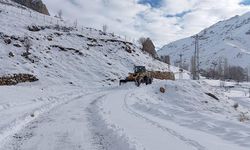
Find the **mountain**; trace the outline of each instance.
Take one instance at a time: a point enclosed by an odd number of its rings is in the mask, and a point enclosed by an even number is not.
[[[87,81],[97,85],[117,85],[118,80],[127,76],[127,73],[133,71],[133,65],[144,65],[149,69],[162,70],[166,70],[167,66],[166,64],[156,60],[144,52],[134,44],[126,41],[118,36],[109,33],[105,33],[100,30],[89,28],[76,28],[56,18],[39,14],[30,14],[30,10],[24,10],[21,12],[17,4],[16,7],[10,6],[8,7],[0,13],[1,20],[6,20],[0,23],[0,75],[4,75],[16,73],[26,73],[35,74],[41,80],[54,82],[61,84],[72,82],[79,85],[85,85]],[[26,50],[24,39],[30,39],[31,46],[29,52],[30,54],[28,59],[23,56]],[[13,15],[14,12],[18,15]]]
[[[221,59],[222,63],[226,58],[230,65],[245,67],[249,66],[250,54],[250,41],[249,43],[250,35],[250,12],[240,16],[236,16],[225,21],[221,21],[210,27],[205,29],[199,33],[198,32],[199,37],[199,41],[200,60],[200,64],[202,68],[208,68],[212,67],[212,63],[214,62],[218,63]],[[173,42],[162,47],[157,53],[162,56],[166,55],[170,55],[172,64],[173,63],[180,60],[180,56],[178,55],[183,54],[183,58],[184,62],[190,64],[190,58],[194,55],[195,45],[195,41],[194,36],[190,37]]]
[[[13,1],[20,4],[25,6],[36,11],[46,15],[49,15],[49,12],[46,6],[42,1],[43,0],[11,0]]]
[[[38,13],[11,1],[0,0],[0,150],[71,150],[75,149],[94,150],[164,150],[168,149],[177,150],[249,150],[250,130],[249,121],[250,104],[247,92],[250,87],[250,83],[238,84],[225,82],[227,86],[236,87],[229,90],[220,87],[220,82],[213,80],[205,80],[195,81],[191,80],[187,72],[179,74],[179,68],[170,66],[171,70],[175,72],[177,80],[173,81],[160,80],[154,79],[153,83],[149,85],[142,84],[139,88],[133,83],[129,83],[119,86],[119,79],[124,79],[133,69],[134,65],[144,65],[149,70],[168,71],[168,65],[155,59],[132,43],[114,34],[104,32],[97,29],[80,27],[53,17]],[[14,85],[2,86],[1,81],[9,77],[12,77],[10,82],[15,83],[16,79],[21,80],[31,79],[36,82],[25,82]]]

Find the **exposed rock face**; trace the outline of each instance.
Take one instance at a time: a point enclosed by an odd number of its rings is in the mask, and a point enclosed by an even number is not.
[[[50,15],[48,10],[46,6],[42,1],[43,0],[11,0],[25,6],[34,10],[41,13],[46,15]]]
[[[151,39],[149,38],[145,39],[142,43],[142,47],[143,45],[142,50],[148,52],[151,56],[152,54],[152,57],[156,58],[157,57],[157,53],[156,52],[155,47]]]
[[[0,78],[0,86],[7,85],[15,85],[19,83],[28,82],[33,82],[38,81],[38,78],[33,75],[29,74],[23,74],[19,73],[21,74],[17,74],[1,77]]]

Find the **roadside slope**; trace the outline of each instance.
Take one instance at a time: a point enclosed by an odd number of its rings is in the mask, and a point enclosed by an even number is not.
[[[229,99],[218,91],[205,83],[199,83],[188,80],[182,80],[178,81],[157,81],[153,85],[138,88],[134,88],[129,85],[117,89],[95,102],[92,107],[100,121],[93,124],[101,123],[106,125],[106,129],[102,128],[103,133],[107,130],[117,137],[124,140],[129,145],[131,149],[141,150],[146,149],[152,150],[153,149],[163,150],[167,148],[174,149],[222,150],[247,150],[249,147],[249,134],[250,129],[247,122],[243,123],[239,121],[240,114],[248,112],[250,108],[245,108],[241,105],[236,111],[233,107],[235,101]],[[209,96],[204,93],[214,93],[219,99],[219,101]],[[160,93],[158,89],[162,86],[166,89],[166,93]],[[112,144],[106,139],[104,134],[103,143],[107,145]]]

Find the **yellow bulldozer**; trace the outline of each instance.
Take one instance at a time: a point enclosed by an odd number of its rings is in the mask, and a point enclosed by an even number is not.
[[[135,66],[134,69],[134,73],[129,73],[128,77],[127,77],[124,79],[120,80],[120,86],[123,83],[131,82],[135,82],[136,86],[140,86],[140,84],[145,83],[146,85],[151,84],[152,84],[153,80],[153,78],[157,79],[166,80],[175,80],[175,77],[173,72],[169,72],[151,71],[147,71],[145,66]]]

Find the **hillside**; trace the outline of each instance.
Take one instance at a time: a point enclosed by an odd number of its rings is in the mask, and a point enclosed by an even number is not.
[[[216,23],[216,24],[202,31],[198,34],[199,36],[200,61],[202,68],[208,68],[212,67],[212,62],[217,62],[221,59],[223,62],[226,58],[229,64],[237,66],[245,67],[249,66],[250,54],[250,48],[249,50],[250,45],[249,41],[250,35],[250,13],[247,13],[241,16],[236,16],[230,19]],[[180,59],[179,54],[183,54],[183,58],[185,62],[190,64],[190,60],[194,52],[195,47],[193,42],[195,41],[193,37],[189,37],[184,39],[179,40],[166,45],[159,50],[158,53],[160,55],[170,55],[172,63]]]
[[[109,33],[107,34],[99,30],[88,28],[76,28],[66,23],[51,17],[47,17],[34,12],[30,15],[28,11],[23,10],[22,14],[20,13],[18,8],[10,7],[0,12],[1,19],[6,21],[1,22],[0,31],[0,46],[1,50],[0,67],[0,74],[3,75],[14,73],[28,73],[37,75],[43,85],[46,81],[52,82],[52,84],[56,83],[61,84],[72,82],[77,85],[83,85],[87,82],[97,85],[104,85],[106,86],[110,84],[116,85],[119,79],[125,77],[127,73],[132,71],[134,65],[146,65],[147,69],[163,70],[167,70],[167,65],[153,59],[148,55],[143,53],[137,46],[118,37]],[[27,38],[31,41],[30,55],[28,60],[21,55],[25,52],[24,39]],[[13,53],[13,58],[8,54]],[[9,39],[11,43],[6,43]]]
[[[219,82],[207,80],[199,81],[191,81],[188,71],[183,73],[183,77],[179,77],[179,68],[171,66],[170,68],[175,74],[177,80],[173,81],[160,80],[154,79],[151,85],[142,84],[139,88],[133,83],[129,83],[119,86],[119,79],[126,77],[128,73],[133,71],[134,65],[145,65],[148,70],[165,71],[169,69],[166,64],[154,59],[135,45],[115,35],[91,28],[83,28],[69,22],[65,22],[50,16],[40,14],[27,8],[23,9],[20,5],[6,0],[5,3],[0,3],[0,81],[3,76],[17,77],[13,74],[33,75],[32,82],[19,83],[15,85],[3,86],[0,82],[0,150],[124,150],[162,150],[168,149],[203,150],[249,150],[250,129],[249,122],[249,95],[246,90],[250,87],[249,83],[237,86],[233,83],[228,83],[234,88],[227,90],[218,86]]]

